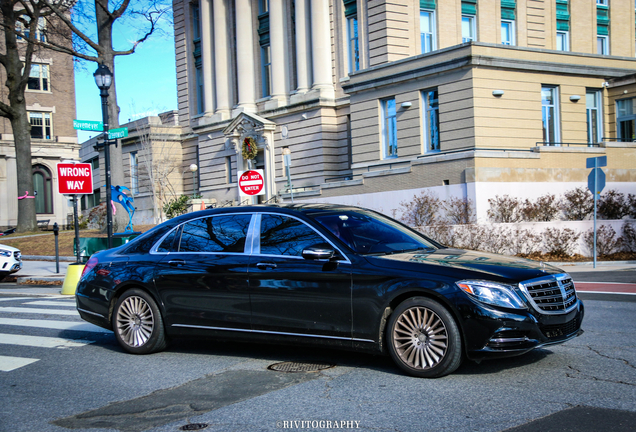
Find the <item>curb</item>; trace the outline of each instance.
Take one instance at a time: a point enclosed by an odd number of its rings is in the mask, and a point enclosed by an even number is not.
[[[607,266],[606,267],[636,265],[636,261],[597,261],[596,266],[599,267]],[[587,262],[545,262],[548,264],[559,267],[574,266],[593,266],[595,262],[591,261]]]
[[[26,255],[22,255],[22,259],[24,260],[31,261],[55,261],[57,257],[53,256],[42,256]],[[69,262],[74,262],[78,259],[77,258],[73,256],[60,256],[58,261]]]

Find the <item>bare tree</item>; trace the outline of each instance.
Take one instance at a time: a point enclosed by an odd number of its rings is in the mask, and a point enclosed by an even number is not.
[[[144,168],[144,176],[147,181],[148,189],[152,196],[153,214],[155,223],[163,222],[163,207],[168,200],[177,196],[174,183],[176,175],[180,175],[181,159],[174,156],[180,155],[181,151],[179,141],[170,139],[169,127],[163,126],[163,133],[153,133],[153,128],[159,127],[149,124],[145,125],[140,121],[136,121],[135,126],[138,132],[141,149],[139,159]]]

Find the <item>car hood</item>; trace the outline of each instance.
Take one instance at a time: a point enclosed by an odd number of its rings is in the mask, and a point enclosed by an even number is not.
[[[20,250],[14,247],[9,246],[1,244],[0,245],[0,249],[9,250],[7,251],[16,252],[20,252]]]
[[[429,252],[425,251],[416,251],[380,256],[366,256],[370,263],[379,267],[423,272],[431,274],[438,274],[455,277],[458,279],[475,278],[511,282],[515,283],[551,274],[564,273],[561,269],[542,262],[534,261],[517,257],[512,257],[467,250],[444,248]]]

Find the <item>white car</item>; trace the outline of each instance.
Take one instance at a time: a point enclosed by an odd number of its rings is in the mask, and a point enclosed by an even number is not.
[[[13,247],[0,244],[0,280],[9,275],[18,271],[22,268],[22,264],[21,253],[19,249]]]

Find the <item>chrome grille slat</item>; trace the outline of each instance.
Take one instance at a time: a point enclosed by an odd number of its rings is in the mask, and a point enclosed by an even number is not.
[[[557,275],[547,275],[543,277],[523,282],[519,284],[520,289],[526,296],[533,308],[539,312],[545,314],[561,314],[570,312],[576,305],[577,296],[574,284],[569,275],[565,274],[559,274]]]

